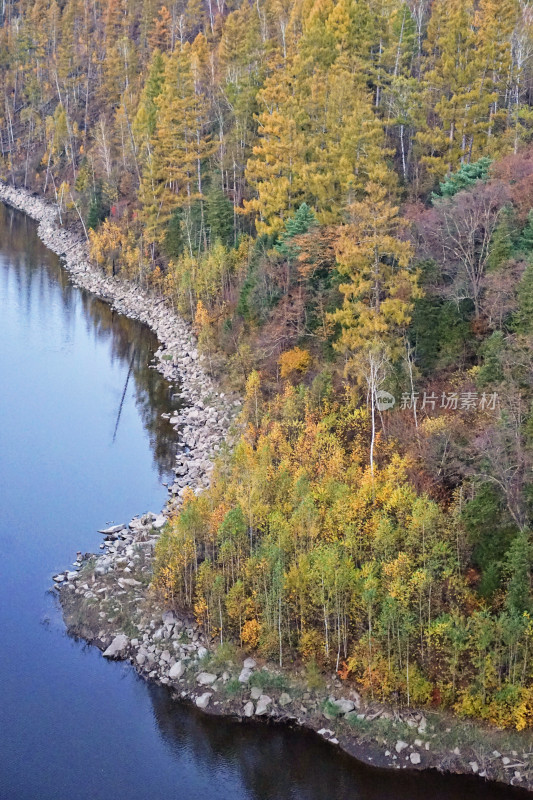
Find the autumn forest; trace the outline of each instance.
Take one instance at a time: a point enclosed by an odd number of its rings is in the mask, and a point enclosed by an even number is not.
[[[159,293],[194,326],[205,365],[219,381],[239,390],[244,400],[232,447],[220,453],[209,490],[190,495],[159,541],[154,588],[177,608],[191,611],[214,641],[233,641],[281,666],[300,665],[311,673],[334,672],[376,700],[439,707],[520,730],[533,726],[533,597],[531,584],[533,501],[533,10],[528,0],[173,0],[165,6],[154,0],[5,0],[0,19],[0,177],[55,202],[62,221],[83,231],[99,269]]]

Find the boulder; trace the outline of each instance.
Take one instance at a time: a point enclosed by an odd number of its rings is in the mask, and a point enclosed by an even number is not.
[[[249,701],[248,701],[244,707],[244,716],[247,717],[252,717],[254,714],[254,706],[253,702]]]
[[[404,741],[400,740],[398,740],[395,746],[396,751],[398,754],[400,753],[408,747],[408,743]]]
[[[177,621],[177,619],[173,611],[165,611],[162,615],[162,621],[164,625],[174,625]]]
[[[256,661],[252,658],[250,657],[245,659],[243,663],[243,667],[246,669],[252,670],[257,666]]]
[[[119,659],[124,657],[129,644],[129,638],[124,634],[118,634],[104,652],[102,656],[112,659]]]
[[[253,686],[251,690],[251,699],[257,701],[261,697],[262,693],[262,691],[260,687]]]
[[[272,702],[272,700],[269,696],[265,695],[261,695],[258,700],[255,713],[257,717],[266,714],[269,706]]]
[[[416,765],[420,764],[421,760],[421,755],[417,752],[415,751],[410,753],[410,760],[411,764]]]
[[[104,535],[113,535],[118,533],[125,529],[127,527],[123,524],[118,524],[120,525],[115,525],[108,528],[99,530],[98,532]]]
[[[212,695],[210,692],[206,692],[196,698],[195,703],[198,708],[203,709],[207,708],[209,704]]]
[[[343,715],[349,713],[355,709],[355,703],[351,700],[343,698],[338,699],[330,698],[330,701],[338,710],[339,715]]]
[[[279,705],[283,707],[284,707],[292,703],[292,698],[285,692],[283,692],[280,697],[279,700]]]
[[[217,677],[214,673],[201,672],[196,676],[196,680],[199,685],[206,686],[213,684],[216,681]]]
[[[247,683],[250,678],[252,674],[252,670],[244,668],[243,668],[240,674],[238,679],[240,683]]]

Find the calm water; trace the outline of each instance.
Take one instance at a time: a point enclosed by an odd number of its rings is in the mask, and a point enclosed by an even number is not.
[[[32,222],[0,206],[0,796],[1,800],[111,800],[282,800],[378,800],[462,800],[466,797],[489,799],[517,797],[512,791],[489,788],[481,781],[373,771],[343,757],[316,737],[269,726],[246,725],[209,718],[171,701],[167,690],[149,688],[125,665],[107,662],[95,651],[67,638],[49,588],[53,574],[71,563],[77,550],[94,551],[102,539],[95,530],[106,523],[127,521],[135,514],[160,509],[165,498],[164,482],[173,463],[171,431],[160,415],[171,408],[171,389],[148,364],[157,342],[146,329],[110,312],[106,306],[70,286],[55,257],[38,242]]]

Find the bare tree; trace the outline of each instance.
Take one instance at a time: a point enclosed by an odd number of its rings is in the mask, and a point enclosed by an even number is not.
[[[472,300],[477,318],[482,310],[484,281],[489,257],[492,236],[501,216],[502,211],[509,199],[508,189],[497,180],[485,184],[479,183],[470,191],[463,191],[451,198],[444,198],[436,202],[435,207],[421,216],[417,224],[424,255],[433,259],[440,265],[443,277],[448,283],[448,291],[457,303],[464,299]]]

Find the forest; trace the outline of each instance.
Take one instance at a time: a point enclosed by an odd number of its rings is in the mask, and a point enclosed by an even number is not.
[[[234,641],[283,666],[303,665],[311,674],[334,671],[374,699],[409,705],[431,705],[520,730],[533,726],[532,462],[533,445],[533,6],[526,0],[233,0],[66,0],[5,0],[0,15],[0,176],[55,202],[63,224],[79,227],[89,242],[91,257],[102,271],[159,293],[194,326],[204,360],[212,374],[243,393],[237,445],[219,455],[210,489],[197,496],[190,493],[159,541],[154,586],[174,607],[190,610],[215,642]]]

